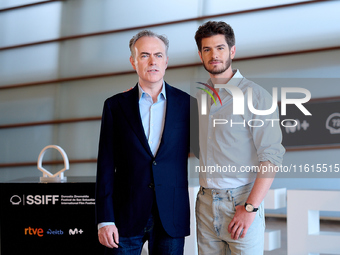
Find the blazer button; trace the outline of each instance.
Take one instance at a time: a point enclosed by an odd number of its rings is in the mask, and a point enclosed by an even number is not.
[[[157,165],[156,161],[153,161],[153,165]]]
[[[152,183],[151,183],[147,186],[152,189],[156,186]]]

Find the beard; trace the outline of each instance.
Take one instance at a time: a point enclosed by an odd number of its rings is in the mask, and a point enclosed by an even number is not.
[[[216,75],[224,73],[231,65],[231,61],[230,54],[229,52],[229,57],[224,64],[223,66],[218,69],[214,68],[215,67],[209,68],[203,60],[203,65],[206,70],[207,71],[211,74]],[[217,61],[213,59],[208,62],[213,61]]]

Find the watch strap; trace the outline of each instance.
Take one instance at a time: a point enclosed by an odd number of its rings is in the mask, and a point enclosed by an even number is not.
[[[250,211],[246,210],[248,212],[257,212],[258,210],[258,208],[255,208],[252,204],[248,203],[245,203],[245,208],[247,208],[247,205],[251,205],[253,209],[254,210]]]

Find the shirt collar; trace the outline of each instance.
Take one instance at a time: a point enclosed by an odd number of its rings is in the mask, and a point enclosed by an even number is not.
[[[228,84],[232,85],[237,86],[239,85],[241,80],[243,77],[243,76],[238,69],[234,69],[236,70],[233,70],[234,73],[233,77],[229,80],[227,84]]]
[[[160,98],[166,99],[165,84],[165,83],[163,80],[162,89],[157,98],[157,102]],[[143,97],[147,95],[149,95],[151,97],[150,95],[143,90],[139,83],[138,82],[139,96],[139,100]]]
[[[239,85],[242,78],[244,78],[243,76],[238,69],[234,69],[233,72],[234,74],[233,77],[226,83],[234,86],[238,86]],[[213,86],[213,84],[210,78],[208,81],[209,84]]]

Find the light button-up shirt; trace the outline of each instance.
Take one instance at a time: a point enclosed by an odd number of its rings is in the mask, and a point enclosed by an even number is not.
[[[247,172],[245,167],[259,166],[261,161],[269,161],[275,165],[281,165],[285,150],[281,144],[282,139],[282,135],[278,120],[272,127],[272,122],[265,119],[279,119],[277,110],[273,113],[269,115],[256,115],[249,111],[247,103],[245,104],[244,111],[244,115],[233,115],[233,96],[227,89],[221,88],[218,93],[222,102],[222,106],[218,99],[216,101],[218,105],[207,103],[207,115],[199,114],[199,119],[200,167],[199,171],[200,183],[201,187],[220,189],[234,188],[245,185],[255,180],[256,176],[256,172]],[[248,96],[248,88],[251,87],[253,96],[253,105],[255,109],[261,110],[265,110],[270,108],[272,104],[272,97],[267,91],[255,83],[244,78],[239,71],[236,71],[233,77],[228,83],[239,88],[243,92],[246,103]],[[196,93],[200,112],[201,111],[202,99],[202,94],[207,92],[200,90]],[[263,127],[251,127],[259,124],[259,121],[248,126],[248,122],[255,119],[263,122]],[[214,125],[214,119],[226,120],[227,123]],[[209,79],[210,86],[214,86]]]
[[[150,149],[154,156],[155,156],[158,150],[160,143],[164,127],[164,123],[166,110],[166,100],[165,85],[163,81],[162,89],[157,98],[157,100],[154,104],[152,97],[142,89],[138,83],[139,93],[139,104],[140,114],[145,134],[149,144]]]

